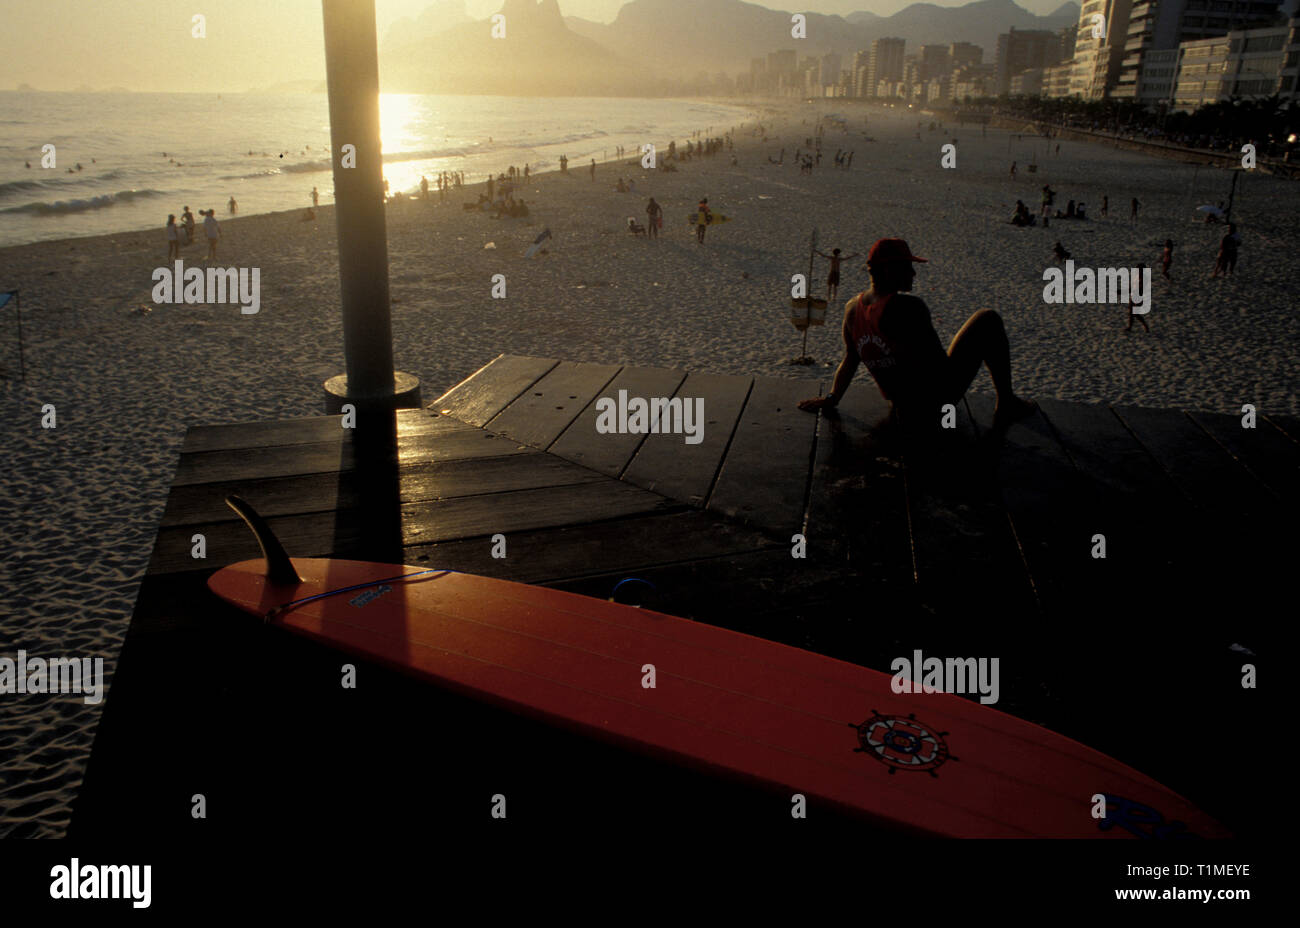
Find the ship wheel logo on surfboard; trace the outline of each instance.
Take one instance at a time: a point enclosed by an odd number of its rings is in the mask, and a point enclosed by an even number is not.
[[[949,760],[959,760],[951,755],[944,739],[948,733],[934,731],[916,720],[915,714],[900,716],[883,715],[873,709],[873,716],[859,725],[849,725],[857,730],[859,745],[854,751],[868,754],[887,766],[891,775],[898,770],[925,771],[937,777],[936,769]]]

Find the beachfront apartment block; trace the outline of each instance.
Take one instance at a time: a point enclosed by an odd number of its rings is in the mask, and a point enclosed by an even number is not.
[[[1115,98],[1150,103],[1168,100],[1172,75],[1167,52],[1174,51],[1184,42],[1220,37],[1234,30],[1252,29],[1275,25],[1284,0],[1135,0],[1130,11],[1119,75],[1111,94]],[[1154,53],[1157,58],[1148,61]]]
[[[880,96],[879,90],[883,81],[892,85],[904,80],[905,46],[905,38],[885,37],[872,40],[869,53],[866,53],[866,68],[862,84],[863,92],[859,95],[869,97]],[[894,96],[892,92],[885,96]]]
[[[1086,100],[1104,100],[1116,84],[1119,76],[1133,0],[1085,0],[1081,8],[1071,75],[1069,95]]]
[[[1011,93],[1011,79],[1026,70],[1053,66],[1061,60],[1062,38],[1059,33],[1047,30],[1018,30],[1013,27],[1009,32],[998,37],[996,57],[995,84],[996,94]]]
[[[1175,110],[1192,111],[1201,106],[1233,99],[1267,98],[1276,95],[1284,99],[1296,100],[1297,70],[1300,65],[1300,18],[1291,18],[1286,24],[1253,29],[1233,30],[1222,36],[1179,43],[1177,54],[1177,67],[1171,98],[1164,99]]]

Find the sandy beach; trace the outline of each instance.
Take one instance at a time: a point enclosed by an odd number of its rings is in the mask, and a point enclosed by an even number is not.
[[[738,126],[734,151],[683,163],[671,174],[619,162],[536,176],[517,191],[532,211],[527,219],[501,219],[461,209],[483,186],[391,205],[387,214],[396,365],[421,379],[425,404],[502,353],[808,379],[828,375],[841,356],[838,306],[807,340],[817,367],[792,366],[801,338],[789,321],[790,278],[807,271],[809,234],[816,226],[821,249],[865,253],[878,237],[901,236],[922,257],[916,287],[945,343],[975,309],[996,308],[1007,322],[1018,389],[1029,397],[1235,412],[1248,402],[1265,412],[1299,414],[1295,282],[1300,276],[1300,186],[1278,178],[1248,173],[1238,184],[1233,214],[1244,240],[1235,278],[1209,279],[1223,226],[1200,223],[1195,207],[1228,199],[1229,173],[1082,142],[1064,142],[1059,155],[1006,131],[967,126],[928,131],[929,116],[828,104],[819,111],[846,113],[849,132],[827,127],[820,167],[801,175],[792,155],[814,131],[816,108],[790,107],[765,119],[767,141]],[[7,619],[0,654],[103,656],[109,681],[161,515],[182,438],[188,426],[315,415],[323,411],[322,381],[343,371],[336,232],[332,207],[305,223],[301,211],[223,218],[224,196],[212,193],[223,231],[216,266],[260,268],[261,312],[242,315],[237,305],[154,305],[152,272],[167,265],[162,211],[157,229],[0,249],[0,288],[21,290],[27,382],[20,382],[13,314],[3,317],[4,490],[0,497],[10,547],[3,559]],[[0,725],[1,836],[55,836],[65,829],[100,709],[72,696],[7,696]],[[1043,273],[1059,240],[1079,267],[1153,267],[1150,331],[1125,331],[1125,307],[1045,304]],[[1070,199],[1087,202],[1089,221],[1053,220],[1049,229],[1007,223],[1018,198],[1037,214],[1039,187],[1054,187],[1059,209]],[[733,221],[710,230],[702,246],[685,220],[701,196]],[[657,242],[627,233],[627,217],[643,221],[649,195],[664,206],[665,226]],[[841,303],[867,284],[861,257],[846,264]],[[1166,237],[1176,242],[1170,282],[1159,277],[1159,257]],[[201,232],[181,258],[200,267],[206,251]],[[956,139],[957,167],[942,169],[940,146]],[[838,148],[855,151],[851,170],[836,170],[832,158]],[[544,253],[525,260],[526,246],[549,227]],[[817,260],[813,294],[823,296],[826,261]],[[41,428],[44,404],[54,405],[58,428]],[[506,275],[506,298],[491,296],[496,274]],[[634,179],[637,193],[615,192],[619,177]],[[876,389],[863,370],[853,389]],[[1128,219],[1133,196],[1142,202],[1137,221]],[[992,392],[983,373],[973,389]]]

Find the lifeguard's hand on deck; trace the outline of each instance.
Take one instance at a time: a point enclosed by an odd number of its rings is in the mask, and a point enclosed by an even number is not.
[[[836,404],[830,397],[817,397],[802,400],[798,402],[798,408],[807,411],[817,411],[826,408],[834,408]]]

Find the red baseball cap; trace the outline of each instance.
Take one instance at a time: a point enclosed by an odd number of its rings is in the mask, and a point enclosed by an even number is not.
[[[914,256],[905,240],[894,238],[879,239],[872,247],[867,258],[867,265],[879,264],[894,261],[928,262],[925,258]]]

